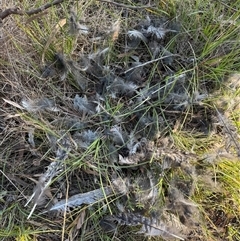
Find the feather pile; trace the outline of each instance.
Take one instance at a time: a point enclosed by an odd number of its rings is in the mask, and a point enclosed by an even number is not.
[[[189,110],[196,111],[203,110],[204,101],[208,96],[207,92],[197,88],[192,82],[192,77],[185,68],[187,60],[183,61],[178,54],[171,53],[165,45],[165,38],[177,34],[179,30],[173,28],[162,20],[148,17],[134,28],[127,31],[121,52],[129,56],[129,61],[121,65],[117,63],[111,63],[107,58],[111,53],[110,48],[102,46],[94,53],[81,53],[75,62],[70,56],[56,54],[54,62],[56,68],[60,74],[60,80],[72,82],[78,87],[75,93],[64,100],[64,105],[57,109],[55,102],[47,98],[42,98],[35,100],[23,100],[22,105],[24,109],[37,115],[41,111],[41,118],[45,118],[43,113],[50,110],[57,113],[48,120],[53,131],[46,134],[49,141],[50,150],[55,156],[39,179],[31,197],[27,204],[32,200],[33,206],[28,217],[29,219],[37,206],[43,203],[53,181],[63,174],[66,166],[81,174],[77,178],[86,174],[92,175],[90,181],[102,184],[90,189],[64,196],[45,212],[70,211],[83,206],[90,207],[97,203],[110,203],[106,198],[111,200],[110,204],[119,207],[120,214],[106,215],[101,221],[102,226],[109,230],[117,231],[117,225],[140,226],[139,232],[147,236],[160,236],[167,240],[176,239],[183,240],[189,231],[187,226],[193,229],[197,226],[198,208],[191,200],[192,191],[195,179],[195,170],[191,161],[196,159],[195,153],[185,153],[173,147],[169,144],[165,145],[160,142],[176,129],[179,122],[192,124],[188,118]],[[177,169],[181,169],[182,175],[188,177],[191,185],[185,189],[177,182],[166,182],[164,201],[159,197],[159,186],[165,179],[169,172],[173,173]],[[71,34],[77,37],[86,35],[91,42],[91,32],[87,26],[79,23],[76,14],[72,11],[69,22]],[[105,36],[110,36],[114,43],[118,40],[120,33],[120,20],[112,27]],[[220,114],[220,122],[232,140],[236,140],[236,134],[233,138],[233,130]],[[29,142],[35,148],[34,135],[29,131]],[[75,157],[79,171],[74,169],[75,160],[67,162],[70,155]],[[99,174],[104,166],[104,175]],[[106,174],[109,178],[101,177]],[[143,55],[143,49],[147,54]],[[239,145],[235,144],[239,150]]]

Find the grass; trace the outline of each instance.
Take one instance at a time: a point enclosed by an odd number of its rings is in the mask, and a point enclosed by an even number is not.
[[[112,232],[104,232],[99,223],[102,218],[108,215],[120,213],[121,208],[128,212],[142,212],[147,217],[161,208],[169,209],[169,188],[175,187],[189,193],[188,197],[197,204],[200,211],[199,228],[193,228],[185,219],[185,223],[194,233],[194,237],[188,236],[185,240],[239,240],[240,192],[239,139],[240,128],[238,71],[239,67],[239,1],[183,1],[155,1],[155,7],[136,11],[130,8],[123,8],[99,1],[79,1],[72,6],[67,0],[60,5],[49,8],[46,13],[31,17],[12,15],[4,19],[3,32],[0,66],[1,78],[0,82],[1,90],[0,130],[2,138],[0,144],[0,160],[1,174],[0,205],[1,209],[0,236],[1,240],[105,240],[148,240],[142,235],[136,233],[139,227],[120,226]],[[55,53],[63,54],[67,60],[77,61],[79,57],[109,47],[104,63],[112,70],[125,70],[131,67],[132,57],[137,56],[142,63],[149,61],[153,55],[149,46],[139,45],[145,51],[132,50],[124,53],[126,31],[134,29],[140,19],[145,19],[147,15],[156,19],[164,18],[170,28],[179,30],[177,34],[170,33],[160,42],[168,51],[179,56],[174,59],[173,66],[161,61],[138,68],[141,77],[133,76],[142,86],[135,96],[113,98],[113,95],[107,95],[98,112],[90,116],[78,112],[73,107],[73,99],[76,94],[92,98],[95,86],[83,91],[77,81],[80,77],[75,75],[73,71],[65,77],[61,68],[51,68],[58,71],[45,79],[41,75],[43,68],[56,65]],[[44,207],[40,205],[34,212],[31,218],[27,219],[32,205],[25,207],[26,199],[31,196],[39,177],[56,158],[57,148],[66,151],[69,145],[71,149],[59,176],[53,178],[47,194],[50,203],[109,185],[113,187],[112,181],[117,177],[130,182],[132,190],[124,194],[107,197],[91,205],[83,205],[71,211],[56,215],[42,214]],[[142,163],[121,166],[116,164],[116,151],[124,156],[125,149],[120,145],[114,145],[110,130],[116,124],[121,126],[125,133],[133,132],[152,140],[154,151],[159,150],[159,158],[150,157]],[[30,112],[18,107],[23,99],[37,99],[44,97],[53,99],[62,112]],[[90,35],[69,35],[69,20],[73,6],[77,14],[77,20],[91,28]],[[85,129],[96,131],[102,134],[84,149],[78,148],[72,133],[79,132],[82,136]],[[157,179],[156,184],[149,189],[158,190],[157,198],[151,208],[142,196],[150,195],[141,178],[150,175],[145,181]],[[188,97],[184,98],[177,93],[172,100],[168,101],[169,96],[180,88],[179,82],[182,75],[187,83],[184,87]],[[21,9],[37,8],[47,1],[21,1]],[[141,96],[141,88],[152,89],[156,95],[151,99]],[[96,83],[96,77],[84,72],[83,74],[90,83]],[[15,2],[3,1],[2,9],[15,6]],[[163,171],[161,166],[169,160],[175,164]],[[176,215],[181,217],[181,210],[172,209]],[[33,130],[34,146],[29,142]],[[99,40],[91,41],[95,36],[103,37]],[[76,123],[74,127],[66,120],[70,120]],[[128,0],[123,2],[127,5],[134,4]],[[206,93],[207,97],[200,99],[201,95]],[[150,240],[162,240],[159,236]],[[193,187],[184,187],[191,182]],[[120,30],[116,29],[118,21],[120,25]],[[142,98],[141,102],[136,102],[136,98]],[[140,198],[136,203],[134,196]],[[224,120],[219,119],[219,112]],[[68,143],[65,147],[64,140]]]

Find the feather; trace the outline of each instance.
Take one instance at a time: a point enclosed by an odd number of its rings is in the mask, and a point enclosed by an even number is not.
[[[128,39],[127,40],[127,49],[132,49],[137,48],[141,41],[143,41],[145,43],[147,43],[148,40],[147,39],[140,31],[136,30],[132,30],[127,32]]]
[[[27,99],[22,100],[22,105],[27,111],[31,112],[35,112],[48,110],[53,111],[59,111],[59,110],[56,106],[53,100],[51,100],[47,98],[40,98],[42,99],[29,100],[25,100]]]
[[[60,117],[52,121],[51,124],[52,125],[58,128],[69,130],[78,130],[82,129],[86,127],[86,123],[82,122],[79,121],[79,118],[72,118],[69,116],[67,117]]]
[[[70,13],[69,25],[70,29],[70,33],[74,35],[82,34],[84,35],[88,35],[89,33],[89,29],[86,25],[80,24],[80,23],[77,19],[77,14],[72,10]]]
[[[106,55],[109,51],[109,47],[106,48],[102,50],[98,50],[95,52],[88,55],[88,57],[89,59],[94,61],[94,62],[100,66],[104,66],[103,63],[104,63],[104,59]]]
[[[151,25],[146,29],[142,29],[142,33],[147,36],[156,36],[157,39],[160,40],[164,38],[166,34],[166,33],[171,32],[177,32],[176,30],[172,30],[168,29],[165,28],[160,26],[161,27],[155,27]]]
[[[121,127],[116,125],[114,126],[110,129],[110,134],[111,132],[112,138],[114,143],[120,146],[123,146],[125,143],[125,138],[122,133]]]
[[[136,213],[120,213],[122,214],[108,216],[104,218],[105,222],[116,222],[120,225],[135,226],[141,225],[141,229],[136,233],[144,233],[146,237],[147,236],[161,236],[164,238],[176,238],[180,240],[185,240],[183,239],[185,238],[181,237],[181,234],[177,234],[175,229],[169,225],[169,226],[162,220],[160,221],[154,218],[148,218],[140,214]]]
[[[170,187],[168,191],[168,200],[167,209],[171,211],[173,213],[179,216],[180,219],[182,223],[190,227],[191,226],[196,226],[199,221],[199,212],[196,204],[190,200],[184,197],[183,193],[177,188],[175,187]]]
[[[32,128],[28,130],[28,143],[32,146],[30,147],[35,148],[34,133],[34,128]]]
[[[135,38],[140,39],[144,42],[147,42],[147,39],[140,31],[136,30],[131,30],[127,32],[127,35],[131,38]]]
[[[60,162],[54,161],[56,162],[52,162],[48,167],[47,171],[40,177],[38,182],[36,186],[32,195],[28,201],[25,205],[26,206],[28,205],[30,201],[33,201],[33,208],[32,208],[30,213],[27,218],[28,219],[31,217],[37,205],[41,205],[45,199],[45,195],[50,184],[54,176],[58,175],[63,169],[62,163]]]
[[[75,195],[66,200],[62,200],[58,202],[51,207],[49,211],[64,211],[68,209],[66,208],[76,208],[84,204],[92,205],[93,204],[100,201],[101,200],[113,193],[113,190],[109,187],[104,187],[106,188],[102,188],[87,192],[88,193],[83,193]]]
[[[130,83],[137,83],[142,84],[144,72],[143,69],[142,64],[137,56],[132,55],[131,58],[135,61],[130,63],[130,71],[128,71],[125,75],[125,79]]]
[[[142,144],[141,140],[139,143],[137,140],[135,136],[134,137],[134,132],[131,132],[129,136],[129,141],[127,142],[127,146],[129,150],[129,155],[132,155],[137,154],[135,153],[139,150],[141,150]]]
[[[144,210],[151,210],[151,209],[158,199],[159,197],[159,192],[157,184],[157,179],[155,179],[150,171],[147,171],[147,173],[143,172],[145,173],[141,176],[135,178],[133,186],[133,189],[138,191],[133,191],[135,200],[137,204],[137,206],[139,206]]]
[[[67,157],[70,150],[70,146],[69,142],[67,138],[64,137],[58,141],[59,146],[56,152],[56,161],[54,161],[48,166],[47,171],[43,174],[41,175],[32,195],[28,201],[25,206],[27,206],[30,201],[33,201],[33,207],[27,219],[29,219],[33,213],[37,205],[41,205],[44,202],[46,193],[54,177],[63,171],[64,166],[63,162]]]
[[[99,138],[99,134],[95,131],[95,132],[91,130],[85,130],[83,131],[79,133],[79,132],[74,134],[72,138],[73,138],[73,139],[76,143],[78,147],[86,149],[96,140]]]
[[[117,95],[121,95],[132,96],[135,92],[135,90],[139,87],[131,82],[125,82],[122,78],[118,77],[116,77],[113,82],[109,85],[107,87],[107,92],[111,94],[113,98],[116,98]]]
[[[74,109],[84,114],[87,114],[92,115],[96,113],[96,110],[97,104],[93,103],[95,102],[90,102],[87,98],[86,96],[82,97],[81,97],[77,94],[74,99],[73,101]]]
[[[130,179],[126,178],[122,179],[121,177],[116,177],[112,179],[112,186],[115,193],[116,194],[118,193],[126,195],[129,191],[129,185],[130,187],[129,180]]]
[[[136,165],[138,162],[139,161],[138,158],[134,158],[134,156],[124,157],[123,156],[119,154],[119,164],[122,165]]]

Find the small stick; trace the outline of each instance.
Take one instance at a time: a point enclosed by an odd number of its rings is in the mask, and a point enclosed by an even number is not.
[[[154,6],[149,5],[137,6],[127,5],[120,3],[115,2],[107,0],[98,0],[99,2],[103,2],[115,5],[120,7],[132,9],[141,9],[150,8]]]
[[[18,7],[10,8],[7,9],[1,12],[0,13],[0,20],[2,20],[10,15],[14,14],[21,15],[27,14],[29,16],[42,12],[47,9],[53,6],[61,3],[65,1],[63,0],[54,0],[53,2],[49,3],[47,3],[43,5],[38,8],[30,10],[24,11],[20,10]]]
[[[2,20],[12,14],[23,15],[24,13],[17,7],[13,7],[15,8],[9,8],[1,12],[0,13],[0,20]]]

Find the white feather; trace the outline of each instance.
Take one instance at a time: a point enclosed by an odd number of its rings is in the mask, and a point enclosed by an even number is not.
[[[133,38],[141,39],[142,41],[146,43],[147,41],[147,39],[140,31],[136,30],[131,30],[127,32],[127,34],[131,40]]]

